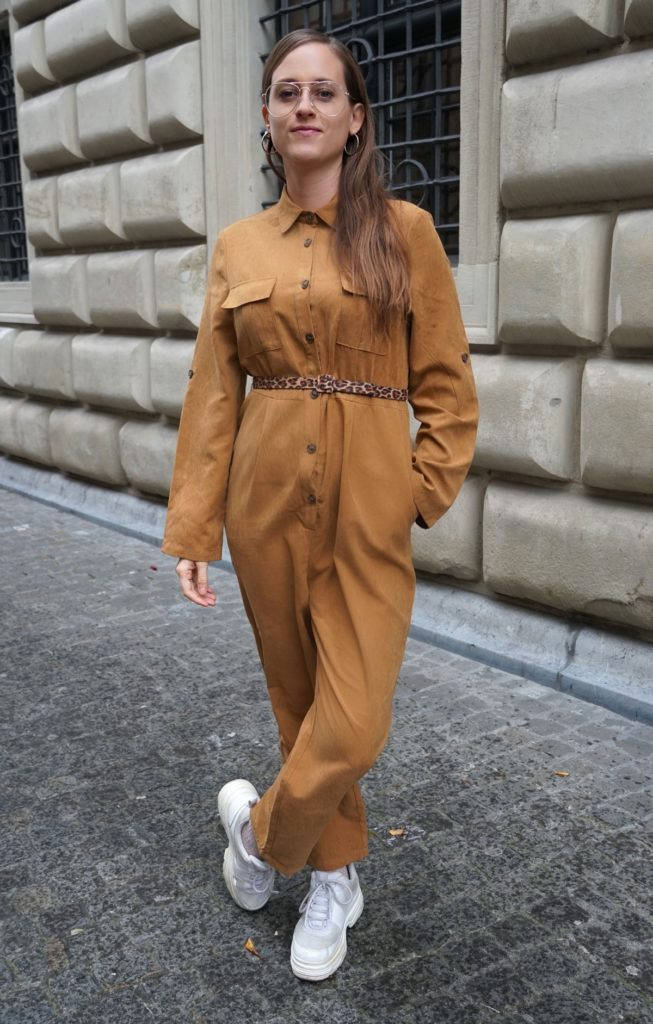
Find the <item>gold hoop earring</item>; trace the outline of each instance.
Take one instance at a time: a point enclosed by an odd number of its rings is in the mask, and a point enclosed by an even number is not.
[[[347,142],[343,148],[344,153],[349,156],[354,155],[358,151],[360,144],[360,138],[357,133],[353,133],[348,136]],[[347,150],[347,145],[352,137],[356,140],[356,147],[352,150]]]

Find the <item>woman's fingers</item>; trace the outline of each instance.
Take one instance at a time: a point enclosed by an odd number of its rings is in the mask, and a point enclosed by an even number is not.
[[[213,606],[216,602],[216,593],[208,584],[208,562],[197,562],[187,559],[180,559],[176,569],[182,593],[187,599],[201,606]]]

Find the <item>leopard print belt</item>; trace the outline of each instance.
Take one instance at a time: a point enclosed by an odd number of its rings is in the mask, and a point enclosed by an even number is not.
[[[407,389],[381,385],[377,385],[367,381],[358,381],[338,378],[326,373],[316,377],[286,376],[266,377],[254,376],[252,382],[252,388],[275,389],[289,388],[294,389],[311,389],[311,397],[316,398],[322,393],[345,392],[360,395],[398,400],[408,400]]]

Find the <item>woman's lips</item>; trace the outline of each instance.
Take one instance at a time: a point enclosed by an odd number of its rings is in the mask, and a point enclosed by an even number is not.
[[[293,133],[309,135],[310,134],[317,134],[321,133],[319,129],[292,129]]]

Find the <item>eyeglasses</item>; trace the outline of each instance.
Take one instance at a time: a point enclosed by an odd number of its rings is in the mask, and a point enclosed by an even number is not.
[[[317,81],[302,84],[287,82],[279,82],[271,84],[266,91],[261,93],[261,97],[271,116],[282,117],[289,115],[296,109],[304,88],[309,88],[310,101],[315,110],[328,116],[336,116],[343,112],[346,102],[346,98],[350,95],[340,83],[329,81]]]

